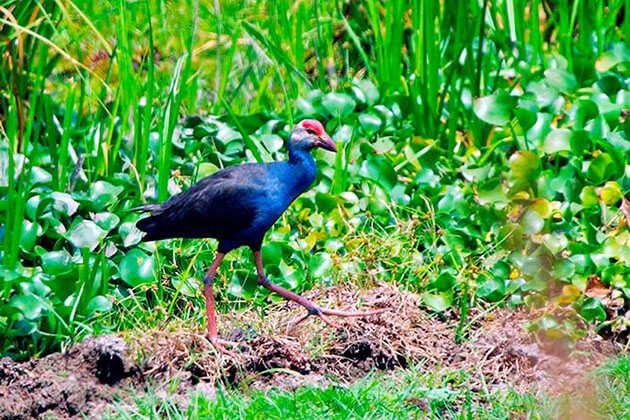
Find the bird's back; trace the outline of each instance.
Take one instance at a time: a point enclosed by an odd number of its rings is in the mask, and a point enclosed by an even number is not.
[[[311,183],[313,179],[301,181],[298,173],[292,173],[292,167],[286,162],[274,162],[262,164],[245,164],[229,167],[201,180],[185,191],[171,198],[162,204],[151,207],[151,216],[137,221],[137,227],[147,233],[142,240],[147,241],[171,238],[197,238],[210,237],[229,244],[229,248],[252,244],[261,241],[264,234],[294,199],[298,195]]]

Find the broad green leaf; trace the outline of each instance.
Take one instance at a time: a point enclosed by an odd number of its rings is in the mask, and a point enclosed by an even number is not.
[[[264,243],[261,249],[265,264],[274,265],[279,265],[282,260],[282,244],[279,242],[275,242],[269,241]]]
[[[118,196],[124,191],[124,187],[120,186],[115,186],[108,182],[104,181],[98,181],[90,186],[90,196],[92,208],[96,211],[100,211],[116,201]]]
[[[312,256],[309,262],[309,271],[312,276],[319,279],[325,276],[330,270],[332,266],[332,259],[330,255],[326,252],[321,252]]]
[[[617,167],[608,153],[600,153],[589,163],[587,171],[587,176],[592,183],[598,185],[607,180],[616,173]]]
[[[22,230],[20,238],[20,247],[23,251],[28,252],[32,251],[35,244],[37,240],[38,234],[40,233],[41,229],[40,225],[35,222],[31,222],[28,220],[24,220],[22,224]]]
[[[580,312],[585,319],[589,321],[605,321],[607,317],[605,309],[601,301],[597,298],[586,298],[580,307]]]
[[[76,212],[79,207],[79,205],[69,194],[60,192],[52,192],[51,196],[53,200],[53,207],[58,211],[64,215],[71,216]]]
[[[370,113],[361,113],[359,116],[359,122],[361,126],[367,135],[371,135],[377,132],[381,128],[382,122],[380,118],[374,114]]]
[[[44,272],[51,275],[55,275],[67,273],[72,270],[71,258],[70,254],[65,250],[60,250],[58,251],[52,251],[46,253],[41,256],[42,266]]]
[[[390,191],[393,188],[397,182],[397,175],[389,159],[383,156],[377,156],[371,155],[365,160],[361,166],[360,172],[361,176],[371,179]]]
[[[551,154],[559,152],[570,151],[571,149],[571,141],[572,133],[570,130],[563,128],[551,131],[546,137],[544,141],[543,147],[543,151],[548,154]]]
[[[527,87],[527,91],[532,93],[535,95],[538,106],[542,108],[550,106],[558,97],[559,93],[558,89],[550,84],[548,80],[541,80],[541,81],[530,83]]]
[[[139,230],[136,226],[134,222],[126,222],[121,224],[119,228],[119,234],[123,240],[123,244],[126,248],[140,243],[143,235],[143,232]]]
[[[527,209],[524,213],[520,221],[521,226],[522,225],[524,234],[536,234],[541,232],[544,227],[545,222],[542,216],[536,211],[531,209]]]
[[[155,260],[153,256],[149,256],[147,255],[139,249],[133,249],[124,256],[119,265],[120,274],[123,281],[132,287],[136,287],[140,285],[151,283],[155,280]]]
[[[363,102],[370,106],[375,105],[378,101],[380,97],[379,91],[375,84],[369,79],[361,79],[353,82],[353,90],[356,96],[359,97],[357,90],[359,90],[363,97]]]
[[[9,302],[9,306],[19,311],[23,316],[29,320],[34,320],[38,318],[42,312],[44,308],[41,301],[37,297],[30,295],[19,294],[12,297]]]
[[[101,212],[93,215],[92,219],[99,227],[108,232],[116,227],[120,221],[120,218],[116,214],[108,212]]]
[[[67,235],[68,240],[77,248],[87,247],[92,252],[100,242],[106,236],[107,232],[102,229],[92,221],[88,220],[83,220],[73,225]]]
[[[616,181],[609,181],[601,188],[601,197],[603,202],[607,205],[614,205],[623,197],[621,189],[619,185]]]
[[[495,277],[491,277],[481,284],[476,290],[476,294],[481,298],[488,301],[493,302],[499,301],[505,297],[506,288],[505,285],[505,281],[501,279]]]
[[[198,179],[202,179],[206,177],[211,175],[219,170],[219,169],[215,164],[208,162],[201,162],[198,167]]]
[[[437,294],[426,292],[421,294],[422,303],[430,309],[436,312],[443,312],[450,308],[452,304],[452,297],[447,293],[441,293]]]
[[[527,186],[534,182],[541,172],[541,162],[538,156],[531,151],[524,150],[513,153],[509,160],[510,172],[510,178],[521,187],[523,186]]]
[[[549,85],[554,87],[560,91],[564,93],[571,93],[576,87],[577,83],[576,79],[574,75],[565,70],[557,69],[549,69],[544,72],[546,80]]]
[[[580,194],[581,203],[584,207],[588,207],[597,206],[599,201],[598,198],[596,188],[592,186],[585,186]]]
[[[87,313],[90,314],[96,312],[101,312],[99,313],[107,312],[112,309],[112,304],[111,300],[104,296],[99,295],[94,297],[88,302],[87,307]]]
[[[452,290],[456,283],[456,272],[453,268],[448,268],[441,271],[439,275],[432,281],[429,283],[429,287],[437,290],[441,292],[446,291]]]
[[[322,100],[322,105],[327,112],[333,117],[338,118],[345,117],[354,111],[356,104],[354,100],[348,95],[341,93],[331,92],[326,94]]]
[[[30,182],[32,185],[39,184],[48,184],[52,183],[53,178],[49,172],[39,166],[35,166],[31,168],[30,178]]]
[[[487,123],[499,126],[503,126],[509,122],[512,109],[515,106],[516,100],[505,92],[501,91],[498,93],[476,99],[474,102],[474,111],[478,118]]]

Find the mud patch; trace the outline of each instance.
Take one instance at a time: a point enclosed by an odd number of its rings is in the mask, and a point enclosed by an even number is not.
[[[521,324],[532,316],[524,311],[496,310],[478,320],[467,332],[467,340],[457,345],[454,337],[458,321],[455,315],[440,320],[421,309],[419,296],[386,285],[371,290],[358,291],[340,287],[313,291],[308,294],[323,306],[353,310],[372,308],[389,308],[386,313],[365,318],[341,319],[339,329],[328,328],[314,317],[292,330],[287,330],[291,320],[303,312],[292,304],[269,305],[263,318],[250,312],[236,312],[218,317],[225,338],[241,342],[235,356],[219,355],[200,333],[185,332],[191,329],[174,323],[158,331],[132,331],[122,335],[90,338],[72,347],[68,352],[22,363],[0,359],[0,418],[72,417],[81,415],[96,416],[121,393],[123,400],[128,394],[142,395],[148,383],[164,384],[177,377],[182,404],[186,403],[185,393],[194,389],[213,397],[215,384],[220,381],[229,385],[267,389],[277,387],[291,390],[303,385],[326,387],[335,382],[349,383],[372,370],[394,370],[421,362],[426,370],[463,370],[469,373],[471,389],[514,387],[521,390],[537,387],[561,390],[576,382],[605,358],[615,353],[615,345],[592,334],[579,341],[577,351],[558,353],[553,345],[537,340],[525,331]]]

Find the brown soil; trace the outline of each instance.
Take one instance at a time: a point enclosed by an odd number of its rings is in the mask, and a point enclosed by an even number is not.
[[[438,319],[422,309],[418,295],[400,291],[389,285],[366,291],[358,291],[340,287],[311,291],[309,295],[323,306],[352,309],[389,308],[386,313],[365,318],[341,319],[339,330],[330,328],[314,318],[287,332],[289,321],[300,313],[293,304],[272,304],[262,318],[249,311],[220,316],[221,330],[230,332],[224,337],[242,343],[236,356],[219,355],[201,334],[182,331],[181,324],[167,326],[160,331],[130,332],[124,336],[106,336],[91,338],[73,346],[69,351],[22,363],[0,359],[0,419],[85,416],[96,416],[117,397],[124,400],[130,394],[141,394],[149,383],[164,384],[176,377],[183,404],[187,390],[196,389],[211,395],[218,380],[233,386],[244,385],[264,389],[274,387],[293,389],[302,385],[328,386],[332,380],[348,383],[372,370],[391,370],[421,363],[424,369],[441,370],[464,370],[469,373],[473,389],[515,387],[520,390],[536,388],[560,392],[578,383],[585,374],[615,352],[615,345],[593,334],[581,339],[571,351],[552,342],[541,343],[525,331],[522,323],[532,317],[527,312],[497,309],[485,316],[478,310],[468,319],[478,318],[466,332],[468,337],[460,344],[454,343],[458,317]]]

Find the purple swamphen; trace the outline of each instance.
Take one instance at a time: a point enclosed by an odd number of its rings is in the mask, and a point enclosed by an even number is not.
[[[296,324],[313,314],[329,325],[336,326],[327,316],[356,317],[378,314],[384,311],[350,312],[321,308],[310,300],[270,282],[264,273],[260,249],[265,234],[292,202],[312,184],[316,175],[316,163],[309,151],[317,147],[336,153],[336,146],[319,121],[306,119],[297,124],[290,137],[288,146],[289,156],[288,161],[265,163],[248,163],[229,167],[201,180],[186,191],[175,196],[161,204],[150,204],[137,208],[143,211],[149,211],[151,215],[138,221],[136,226],[146,233],[142,241],[150,241],[171,238],[216,238],[219,242],[216,256],[204,278],[204,293],[206,301],[208,338],[218,350],[225,351],[223,346],[231,343],[220,339],[217,334],[213,290],[214,277],[225,254],[238,247],[247,246],[251,248],[255,257],[258,284],[305,307],[308,312]]]

